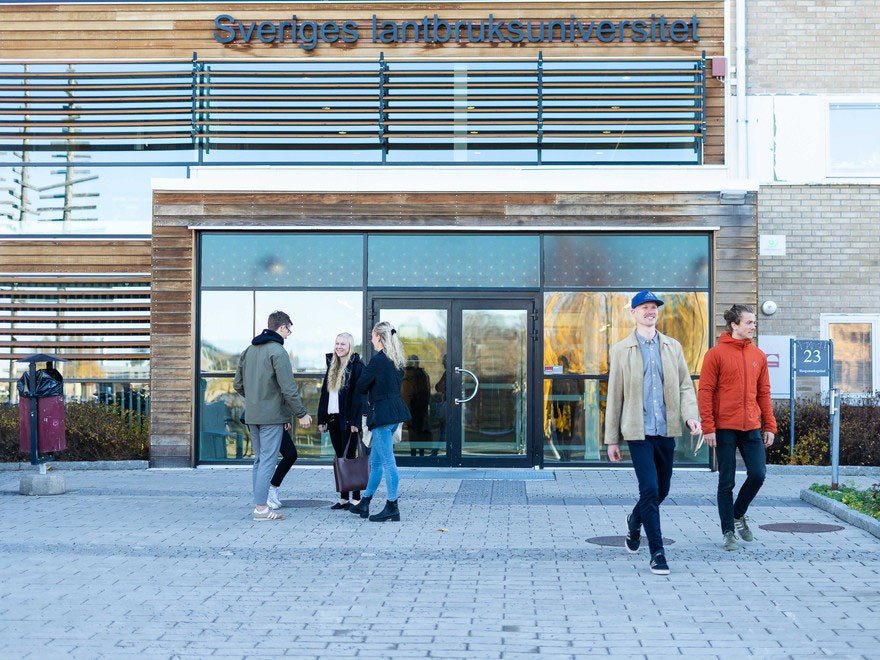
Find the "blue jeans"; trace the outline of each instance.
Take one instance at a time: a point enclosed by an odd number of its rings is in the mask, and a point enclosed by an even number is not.
[[[646,436],[645,440],[627,442],[638,482],[640,498],[633,510],[630,520],[630,526],[643,525],[649,544],[651,554],[664,549],[660,524],[659,506],[669,493],[673,468],[675,442],[673,438],[662,436]]]
[[[719,476],[717,495],[717,501],[722,533],[734,532],[734,518],[740,518],[745,515],[750,504],[762,486],[766,475],[766,453],[760,429],[745,431],[718,429],[716,433],[716,452]],[[746,466],[747,477],[740,489],[735,502],[732,495],[735,484],[736,452],[738,447]]]
[[[363,495],[371,498],[378,488],[384,474],[386,478],[387,500],[397,501],[398,497],[398,491],[399,477],[393,447],[393,433],[398,424],[392,424],[377,427],[372,429],[372,437],[370,459],[370,475],[367,487]]]

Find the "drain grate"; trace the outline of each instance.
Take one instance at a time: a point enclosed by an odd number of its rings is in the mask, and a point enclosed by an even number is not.
[[[601,537],[595,537],[587,539],[587,542],[592,544],[610,547],[623,547],[625,536],[603,536]],[[664,537],[663,540],[664,545],[670,545],[675,543],[675,541]],[[642,541],[647,543],[646,537],[642,536]]]
[[[842,526],[826,524],[808,523],[781,523],[777,524],[773,524],[759,525],[760,529],[768,531],[788,533],[824,533],[840,531],[845,528]]]

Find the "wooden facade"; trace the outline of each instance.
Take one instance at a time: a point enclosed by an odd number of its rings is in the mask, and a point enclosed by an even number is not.
[[[194,384],[197,346],[195,334],[195,246],[198,227],[252,229],[270,225],[274,229],[322,226],[329,230],[354,226],[471,228],[476,227],[564,227],[572,230],[627,226],[641,230],[669,227],[701,229],[719,227],[715,235],[714,313],[717,334],[723,326],[722,311],[735,302],[755,302],[757,296],[756,197],[750,192],[742,205],[720,204],[718,193],[438,193],[339,193],[175,192],[158,190],[154,194],[153,273],[153,337],[151,384],[152,461],[154,465],[191,465],[193,461],[195,402]]]
[[[150,299],[151,241],[147,238],[123,239],[82,239],[57,237],[44,239],[0,239],[0,321],[7,330],[0,330],[0,335],[7,336],[0,343],[0,359],[13,360],[34,353],[50,353],[75,362],[102,360],[148,360],[150,345]],[[48,317],[45,311],[55,312]]]

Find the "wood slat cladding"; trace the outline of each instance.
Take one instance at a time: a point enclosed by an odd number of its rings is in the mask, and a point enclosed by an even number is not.
[[[153,282],[151,302],[151,318],[152,336],[150,381],[151,395],[151,462],[154,467],[182,467],[194,465],[194,406],[192,378],[194,373],[195,282],[194,235],[187,227],[186,215],[182,215],[180,222],[160,226],[153,223],[152,264]]]
[[[150,272],[151,243],[149,239],[99,239],[89,240],[53,238],[52,239],[0,240],[0,273],[10,273],[35,275],[44,274],[80,273],[110,274],[115,273],[146,274]]]
[[[73,361],[119,361],[148,360],[150,344],[150,241],[146,239],[53,239],[0,240],[0,337],[0,358],[13,359],[36,352],[52,353]],[[140,349],[141,353],[121,349]]]
[[[398,227],[548,227],[601,229],[605,227],[662,230],[664,226],[702,230],[713,225],[721,228],[715,233],[715,311],[716,336],[723,328],[723,311],[735,302],[757,302],[756,194],[747,194],[744,205],[720,205],[717,193],[527,193],[257,193],[171,192],[154,191],[153,290],[153,334],[163,338],[152,345],[151,401],[152,459],[154,465],[190,465],[193,460],[195,399],[193,382],[195,347],[194,327],[195,299],[191,284],[188,302],[170,293],[183,291],[182,279],[194,278],[195,236],[198,227],[249,229],[257,231],[266,226],[295,230],[301,227],[349,228],[353,226]]]
[[[227,4],[171,3],[106,5],[68,4],[17,5],[4,7],[0,33],[0,59],[123,59],[189,58],[194,50],[202,58],[245,58],[334,57],[378,58],[380,51],[391,57],[532,57],[541,49],[547,57],[658,57],[695,56],[705,49],[710,56],[723,54],[724,2],[717,1],[683,1],[675,2],[622,2],[508,3],[491,2],[430,4],[424,3],[387,4],[349,3],[267,3]],[[485,22],[491,14],[496,21],[569,21],[573,15],[582,22],[651,20],[652,14],[672,20],[690,21],[694,15],[699,19],[699,42],[603,43],[594,36],[588,43],[487,43],[372,43],[371,24],[373,13],[382,21],[421,21],[436,14],[444,21]],[[248,27],[250,23],[290,21],[294,14],[299,22],[356,22],[357,41],[353,43],[321,43],[309,51],[294,43],[261,43],[255,38],[246,43],[241,37],[226,46],[214,39],[216,16],[226,14]]]

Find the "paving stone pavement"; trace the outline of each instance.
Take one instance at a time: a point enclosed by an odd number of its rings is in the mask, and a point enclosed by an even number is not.
[[[333,658],[681,658],[880,658],[880,540],[800,501],[799,491],[824,477],[771,474],[749,513],[757,539],[735,554],[722,551],[714,499],[717,476],[706,470],[677,470],[662,516],[671,576],[650,574],[645,541],[639,553],[594,544],[588,539],[623,535],[624,519],[638,489],[630,469],[499,472],[505,480],[474,480],[468,472],[402,470],[400,523],[370,523],[348,513],[332,511],[332,472],[322,468],[294,468],[282,488],[287,520],[277,523],[253,523],[250,518],[250,470],[224,469],[65,472],[68,493],[48,498],[18,495],[20,473],[0,472],[0,657],[5,658]],[[762,531],[758,525],[790,522],[843,525],[841,530],[817,535]],[[845,479],[867,487],[877,478]]]

